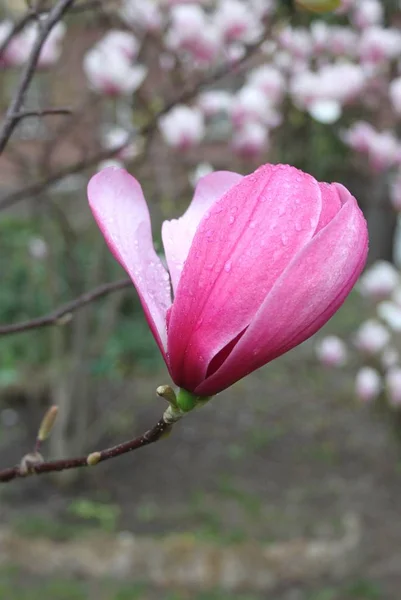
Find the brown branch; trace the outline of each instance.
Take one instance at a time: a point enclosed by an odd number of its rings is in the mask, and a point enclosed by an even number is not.
[[[129,287],[133,284],[129,278],[116,281],[101,285],[52,311],[52,312],[44,316],[28,320],[13,324],[0,326],[0,335],[4,336],[48,326],[66,323],[73,313],[86,305],[91,303],[113,292]]]
[[[153,443],[165,436],[171,431],[173,422],[166,417],[167,410],[165,414],[155,426],[138,437],[134,439],[98,452],[94,452],[88,455],[70,459],[65,459],[50,461],[44,461],[39,453],[34,452],[25,456],[19,465],[0,471],[0,483],[5,483],[15,479],[35,474],[37,475],[41,474],[97,465],[99,463],[136,450]]]
[[[24,119],[28,118],[37,117],[39,118],[47,116],[60,115],[71,115],[73,110],[65,108],[55,108],[53,109],[49,109],[26,111],[22,111],[13,115],[13,119],[17,122]]]
[[[32,51],[23,71],[21,78],[9,107],[5,118],[3,124],[0,129],[0,154],[2,153],[18,121],[15,116],[20,112],[25,100],[30,83],[34,75],[36,66],[38,62],[42,48],[48,36],[53,28],[60,20],[75,0],[60,0],[49,13],[47,17],[41,25],[41,29],[33,47]]]
[[[246,62],[260,47],[265,40],[265,35],[256,42],[248,46],[244,56],[233,65],[225,65],[218,69],[210,75],[199,81],[189,88],[185,89],[177,96],[165,105],[161,110],[154,114],[150,121],[136,132],[129,137],[125,143],[112,149],[105,149],[91,156],[59,170],[52,174],[46,179],[35,182],[21,189],[12,192],[0,200],[0,210],[7,208],[23,200],[27,197],[31,199],[38,195],[55,183],[68,176],[73,175],[94,166],[103,161],[113,157],[126,147],[136,135],[145,137],[151,134],[157,126],[159,118],[171,110],[175,105],[187,102],[193,99],[203,87],[207,86],[229,75],[235,70]]]

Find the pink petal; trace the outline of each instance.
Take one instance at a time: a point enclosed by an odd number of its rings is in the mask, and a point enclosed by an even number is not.
[[[130,276],[136,288],[151,330],[163,354],[165,353],[167,339],[166,324],[166,313],[171,304],[171,293],[168,275],[153,247],[150,219],[148,209],[139,183],[123,169],[112,167],[101,171],[90,180],[88,187],[88,196],[90,207],[97,222],[113,255]]]
[[[279,279],[248,328],[222,366],[195,390],[198,394],[207,395],[217,393],[251,372],[299,344],[316,332],[335,312],[341,305],[352,288],[366,261],[368,246],[366,222],[354,198],[348,192],[348,201],[326,227],[320,231],[296,257]]]
[[[246,177],[214,204],[202,220],[195,235],[179,284],[171,313],[168,336],[168,348],[171,370],[175,382],[190,391],[205,378],[208,366],[215,355],[246,328],[278,278],[298,251],[309,242],[318,223],[321,209],[321,196],[318,184],[312,177],[288,166],[265,165],[252,174]]]
[[[322,209],[318,225],[315,234],[326,226],[334,217],[339,211],[342,205],[342,202],[335,184],[323,183],[319,183],[319,185],[322,197]]]
[[[188,255],[191,244],[197,228],[202,218],[208,209],[232,187],[238,183],[243,177],[237,173],[225,171],[217,171],[202,177],[197,184],[192,202],[187,210],[181,218],[169,221],[165,221],[162,226],[162,238],[173,287],[174,292],[176,289],[180,278],[184,263]]]

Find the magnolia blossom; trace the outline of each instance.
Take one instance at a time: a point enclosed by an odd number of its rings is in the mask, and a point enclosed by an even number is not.
[[[399,274],[396,268],[389,261],[379,260],[374,263],[361,277],[358,284],[358,289],[362,295],[376,301],[388,298],[393,293],[400,282]]]
[[[234,132],[232,140],[232,146],[235,153],[243,159],[253,159],[259,156],[262,152],[268,150],[268,144],[269,136],[267,128],[263,124],[256,122],[246,122]]]
[[[221,33],[217,27],[213,24],[210,18],[200,6],[196,5],[180,5],[172,8],[171,13],[171,25],[166,38],[167,45],[173,49],[185,51],[191,55],[194,60],[207,63],[213,61],[218,55],[222,46],[222,40]]]
[[[379,353],[386,347],[390,340],[390,333],[387,328],[383,326],[380,322],[374,319],[371,319],[362,324],[359,328],[355,336],[354,343],[357,348],[362,352],[368,355],[373,355]]]
[[[214,25],[219,29],[225,42],[231,42],[236,41],[249,42],[253,41],[259,36],[261,29],[259,21],[256,14],[252,11],[251,7],[241,0],[220,0],[213,18]]]
[[[167,114],[160,118],[159,123],[160,130],[165,141],[168,145],[183,151],[195,146],[200,143],[204,136],[205,132],[205,127],[202,112],[197,108],[192,108],[185,105],[177,105]]]
[[[304,59],[310,57],[313,47],[313,41],[311,36],[309,30],[302,28],[292,28],[291,26],[287,26],[280,30],[278,38],[281,48],[286,50],[294,57]]]
[[[394,177],[390,184],[389,193],[390,200],[393,207],[396,211],[401,211],[401,169]]]
[[[7,67],[19,67],[26,63],[31,54],[33,48],[40,32],[40,24],[35,22],[24,28],[22,32],[12,38],[7,47],[0,61],[0,65]],[[59,22],[52,28],[42,47],[37,64],[37,68],[46,68],[51,66],[58,61],[62,49],[61,45],[66,31],[65,23]],[[9,20],[0,24],[0,44],[8,35],[12,28],[12,24]]]
[[[399,364],[400,358],[399,352],[395,348],[389,347],[385,348],[381,355],[381,364],[385,370],[389,369]]]
[[[197,103],[200,108],[206,117],[211,117],[221,112],[228,113],[232,107],[233,97],[231,93],[225,90],[210,90],[200,94]]]
[[[333,335],[323,338],[316,346],[316,354],[319,361],[324,365],[330,367],[339,367],[344,366],[347,360],[347,348],[344,342],[338,337]]]
[[[327,45],[330,52],[336,56],[354,56],[356,53],[358,41],[358,34],[349,27],[339,26],[332,26],[329,31],[329,37]]]
[[[371,165],[377,172],[390,168],[397,164],[401,163],[401,145],[399,141],[392,131],[377,132],[370,124],[360,121],[351,126],[348,131],[342,132],[342,138],[345,143],[355,150],[367,154]]]
[[[342,109],[341,105],[338,101],[334,100],[318,100],[310,104],[308,111],[313,119],[324,124],[332,124],[336,122],[341,117],[342,113]]]
[[[296,346],[314,334],[340,307],[360,274],[367,256],[367,229],[365,220],[352,195],[341,185],[319,183],[312,177],[290,166],[266,164],[246,177],[230,172],[215,172],[199,180],[191,206],[181,218],[163,222],[162,236],[169,273],[153,248],[149,213],[139,183],[124,170],[108,169],[94,176],[88,186],[89,202],[95,218],[114,256],[127,271],[136,287],[149,324],[174,382],[191,397],[208,397],[225,389],[246,375]],[[174,296],[172,302],[170,280]]]
[[[390,301],[384,301],[379,303],[377,307],[377,313],[379,317],[383,320],[390,329],[396,332],[401,332],[401,307],[394,303]]]
[[[318,72],[305,71],[295,75],[291,82],[290,90],[295,104],[301,108],[308,108],[315,103],[319,101],[335,101],[341,105],[355,99],[363,90],[366,82],[366,77],[360,66],[343,63],[324,65]]]
[[[390,100],[391,100],[393,107],[396,112],[401,115],[401,77],[398,77],[391,82],[389,89]]]
[[[376,27],[371,27],[363,31],[360,43],[359,52],[361,60],[367,62],[376,64],[388,60],[396,59],[400,56],[401,50],[401,32],[395,29]]]
[[[105,130],[102,136],[102,139],[104,147],[110,149],[116,149],[121,148],[115,155],[116,160],[127,161],[132,160],[138,153],[138,149],[134,141],[130,141],[130,137],[132,137],[132,133],[121,127],[114,126]]]
[[[384,14],[382,2],[378,0],[364,0],[356,3],[352,15],[352,22],[359,28],[363,29],[375,25],[380,25],[383,20]]]
[[[280,123],[281,117],[271,104],[264,93],[259,88],[248,86],[244,86],[234,97],[231,106],[231,117],[235,127],[241,127],[247,122],[258,122],[263,123],[267,126],[274,127]]]
[[[385,380],[385,386],[389,403],[392,407],[399,408],[401,405],[401,368],[396,367],[391,369],[386,373]]]
[[[152,32],[157,32],[161,30],[163,23],[161,10],[156,0],[123,0],[120,10],[120,14],[123,20],[129,25],[135,27],[139,27],[144,30]]]
[[[110,96],[117,96],[131,94],[139,88],[146,76],[147,70],[144,66],[131,64],[139,49],[139,44],[134,35],[125,32],[111,31],[102,40],[86,53],[83,63],[84,70],[92,88],[98,92]]]
[[[355,379],[355,393],[358,399],[364,403],[368,403],[372,402],[378,398],[382,389],[382,382],[381,377],[378,371],[370,367],[363,367],[358,372]]]
[[[271,104],[276,104],[281,101],[285,92],[286,84],[285,78],[279,70],[272,65],[265,64],[252,70],[247,77],[249,87],[253,89],[255,88],[261,90],[266,96]]]

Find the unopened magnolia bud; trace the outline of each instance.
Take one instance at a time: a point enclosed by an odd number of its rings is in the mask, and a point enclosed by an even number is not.
[[[34,466],[41,464],[45,461],[42,456],[39,452],[33,452],[24,456],[21,461],[19,467],[19,473],[23,476],[27,476],[34,473]]]
[[[87,462],[88,466],[93,466],[97,465],[100,461],[101,457],[101,453],[99,452],[94,452],[90,454],[89,454],[87,458]]]
[[[296,4],[304,9],[319,13],[333,11],[340,7],[341,3],[341,0],[296,0]]]
[[[42,442],[48,438],[51,432],[55,422],[58,412],[58,407],[54,405],[54,406],[50,407],[46,413],[43,419],[39,429],[38,435],[37,437],[38,441]]]

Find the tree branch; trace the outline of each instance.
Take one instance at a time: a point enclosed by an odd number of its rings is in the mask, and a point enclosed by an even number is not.
[[[23,71],[20,81],[10,105],[3,123],[0,129],[0,154],[2,153],[18,121],[15,116],[20,112],[25,100],[27,91],[34,74],[36,66],[38,62],[42,48],[48,36],[53,28],[69,8],[73,4],[75,0],[60,0],[49,13],[47,17],[42,24],[41,30],[36,40],[29,58]]]
[[[7,208],[21,201],[27,197],[33,198],[40,194],[58,181],[68,176],[73,175],[94,166],[103,161],[113,157],[126,147],[132,141],[133,137],[138,136],[146,137],[152,133],[157,126],[159,118],[171,110],[175,105],[187,102],[193,99],[202,88],[218,81],[229,75],[235,70],[246,62],[252,55],[256,53],[267,37],[264,35],[258,41],[253,44],[248,45],[244,56],[232,65],[224,65],[189,88],[185,89],[171,101],[166,103],[164,107],[153,115],[149,122],[129,137],[125,143],[112,149],[105,149],[91,156],[59,170],[52,174],[46,179],[35,182],[21,189],[12,192],[0,200],[0,210]]]
[[[13,115],[13,117],[17,124],[17,122],[26,118],[38,117],[38,118],[47,116],[71,115],[73,110],[65,108],[55,108],[53,109],[49,109],[26,111],[22,111]]]
[[[165,436],[171,431],[173,423],[180,417],[170,420],[169,415],[168,409],[155,426],[138,437],[134,439],[98,452],[94,452],[88,455],[70,459],[64,459],[52,461],[44,461],[39,452],[34,452],[25,456],[19,465],[0,471],[0,483],[5,483],[14,480],[14,479],[36,474],[37,475],[46,473],[63,471],[65,470],[97,465],[99,463],[136,450],[153,443]]]
[[[91,303],[113,292],[129,287],[133,284],[129,278],[116,281],[101,285],[52,311],[47,315],[18,323],[0,326],[0,336],[3,336],[26,331],[43,327],[59,324],[67,322],[73,313],[86,305]]]

